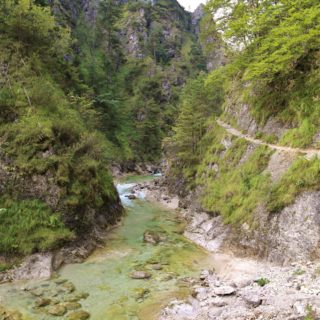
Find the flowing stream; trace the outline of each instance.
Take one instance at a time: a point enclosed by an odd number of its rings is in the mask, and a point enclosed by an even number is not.
[[[186,277],[195,276],[204,268],[210,266],[210,255],[202,249],[189,241],[182,236],[183,225],[176,212],[167,210],[159,205],[145,201],[142,192],[135,201],[126,197],[136,183],[150,179],[155,177],[131,177],[120,183],[118,188],[123,204],[128,209],[121,225],[112,231],[104,247],[99,249],[88,259],[84,263],[67,265],[60,270],[55,280],[0,285],[0,305],[20,311],[28,319],[36,320],[63,319],[68,319],[73,310],[61,316],[54,316],[48,315],[49,306],[35,308],[36,299],[48,297],[55,303],[60,304],[66,301],[76,301],[78,296],[84,296],[79,302],[82,309],[90,313],[92,320],[149,320],[156,319],[161,308],[171,299],[184,297],[190,293]],[[161,236],[163,241],[156,245],[143,242],[143,236],[146,229]],[[152,275],[150,279],[135,280],[130,277],[131,273],[137,271],[144,271]],[[63,281],[74,285],[75,290],[68,288]],[[28,288],[25,292],[21,287]]]

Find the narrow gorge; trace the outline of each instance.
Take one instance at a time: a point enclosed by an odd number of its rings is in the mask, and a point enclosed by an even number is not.
[[[320,6],[317,0],[223,0],[198,1],[194,12],[187,12],[188,0],[1,0],[0,5],[0,320],[192,320],[249,320],[254,319],[315,320],[320,318]]]

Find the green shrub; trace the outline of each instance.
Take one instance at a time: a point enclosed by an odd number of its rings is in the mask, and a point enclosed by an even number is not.
[[[13,264],[9,263],[0,263],[0,273],[3,272],[4,272],[12,268],[13,266]]]
[[[297,196],[304,191],[309,190],[319,190],[320,184],[320,160],[316,157],[311,160],[308,160],[303,157],[297,159],[277,184],[272,187],[269,199],[267,205],[268,209],[272,212],[276,212],[281,210],[285,207],[293,203]]]
[[[313,141],[313,138],[317,131],[317,127],[313,124],[312,124],[308,118],[303,120],[300,126],[300,127],[292,129],[285,133],[285,134],[279,142],[283,145],[287,145],[291,147],[300,148],[305,148],[311,145]]]
[[[62,243],[73,238],[72,232],[65,227],[58,213],[53,214],[47,205],[38,200],[25,200],[17,201],[0,198],[0,218],[1,222],[0,229],[0,252],[7,254],[29,254],[35,252],[53,249]]]
[[[247,144],[245,140],[241,139],[236,139],[231,146],[222,156],[221,151],[221,144],[216,144],[216,151],[209,149],[210,158],[210,162],[217,165],[218,171],[216,172],[209,168],[206,159],[202,166],[208,168],[197,174],[203,177],[198,179],[203,187],[202,205],[207,210],[211,212],[221,214],[224,219],[225,223],[251,222],[253,212],[259,203],[265,201],[270,187],[270,179],[268,175],[263,172],[267,165],[272,152],[266,147],[258,147],[248,158],[244,163],[239,164],[240,160],[247,149]]]
[[[300,268],[298,269],[296,269],[293,273],[294,276],[297,276],[302,275],[306,273],[306,271]]]
[[[260,278],[254,281],[260,286],[263,287],[270,283],[270,280],[266,278]]]

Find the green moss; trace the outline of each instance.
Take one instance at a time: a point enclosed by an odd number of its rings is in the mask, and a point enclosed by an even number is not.
[[[320,160],[317,158],[313,158],[312,160],[308,160],[302,157],[297,159],[290,168],[281,179],[271,190],[270,196],[267,204],[268,208],[271,212],[276,212],[281,210],[285,207],[293,203],[297,196],[304,191],[309,190],[319,190],[320,182]]]

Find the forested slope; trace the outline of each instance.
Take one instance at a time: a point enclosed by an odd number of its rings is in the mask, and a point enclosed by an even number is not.
[[[172,189],[179,190],[181,195],[194,194],[203,209],[213,216],[221,216],[225,224],[231,224],[236,230],[236,238],[246,248],[251,248],[257,253],[282,261],[295,255],[314,254],[315,246],[304,247],[312,239],[316,243],[318,238],[316,216],[314,210],[316,193],[320,185],[320,160],[316,157],[307,160],[304,155],[276,151],[266,146],[260,146],[230,133],[216,122],[217,118],[250,136],[269,143],[296,148],[319,148],[320,74],[319,69],[320,7],[317,1],[279,1],[275,3],[267,1],[213,1],[208,2],[207,8],[214,18],[210,21],[211,31],[223,39],[228,57],[227,63],[211,72],[207,77],[200,77],[188,88],[182,98],[179,116],[172,135],[166,142],[166,149],[169,165],[168,182]],[[295,230],[290,244],[284,242],[289,233],[289,226]],[[300,231],[307,226],[313,231],[307,235]],[[299,232],[302,216],[305,221]],[[282,249],[284,255],[278,255]]]
[[[105,226],[116,222],[122,211],[118,196],[107,168],[114,148],[104,135],[96,130],[100,117],[93,105],[89,89],[80,81],[78,72],[68,57],[72,55],[72,40],[69,30],[58,25],[49,8],[41,7],[29,1],[5,1],[1,3],[0,24],[0,42],[1,50],[0,57],[1,77],[0,102],[1,106],[0,115],[1,148],[0,171],[1,234],[0,251],[4,254],[24,254],[56,248],[65,242],[80,236],[84,239],[95,225]]]
[[[122,213],[122,208],[108,168],[114,164],[124,170],[133,169],[137,163],[153,163],[161,160],[161,143],[173,124],[176,115],[180,91],[187,80],[206,70],[206,62],[196,36],[195,29],[199,21],[192,22],[192,16],[175,1],[160,0],[152,4],[148,1],[88,1],[5,0],[0,3],[0,133],[1,137],[0,170],[0,235],[0,253],[8,257],[56,249],[69,242],[90,238],[91,232],[97,228],[103,229],[117,222]]]

